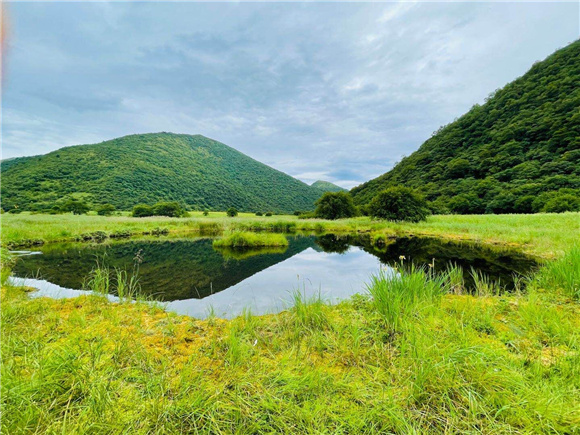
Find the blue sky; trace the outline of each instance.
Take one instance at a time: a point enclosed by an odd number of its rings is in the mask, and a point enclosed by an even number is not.
[[[8,44],[3,61],[2,130],[2,158],[42,154],[64,146],[98,142],[128,134],[164,131],[204,135],[228,144],[256,159],[307,182],[324,179],[349,188],[388,171],[402,156],[412,154],[437,128],[454,120],[497,88],[523,74],[534,63],[579,37],[579,3],[246,3],[230,3],[11,3],[7,5],[10,26]]]

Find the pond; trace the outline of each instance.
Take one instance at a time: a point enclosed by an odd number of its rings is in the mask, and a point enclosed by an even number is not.
[[[85,280],[98,261],[112,268],[121,268],[131,272],[137,265],[141,293],[163,302],[169,310],[199,318],[207,317],[209,313],[225,318],[235,317],[247,309],[256,314],[274,313],[290,307],[294,291],[299,291],[306,297],[320,295],[324,300],[333,303],[357,293],[365,292],[371,276],[383,268],[390,268],[400,262],[400,255],[419,265],[425,265],[435,260],[435,269],[442,270],[453,263],[463,267],[467,289],[473,286],[469,271],[473,269],[486,275],[509,290],[514,286],[513,274],[528,274],[536,265],[534,260],[521,254],[508,251],[499,251],[471,244],[446,242],[439,239],[410,237],[389,240],[381,249],[373,246],[368,238],[327,234],[322,236],[289,236],[289,247],[258,250],[214,250],[211,238],[181,239],[176,240],[162,239],[111,241],[101,244],[73,243],[47,245],[32,251],[20,252],[12,274],[22,283],[39,289],[34,296],[71,297],[82,294]]]

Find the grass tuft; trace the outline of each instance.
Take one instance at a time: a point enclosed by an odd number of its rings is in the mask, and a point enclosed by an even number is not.
[[[288,246],[289,242],[285,236],[281,234],[271,233],[263,233],[241,232],[237,231],[213,241],[213,247],[249,248],[274,246]]]

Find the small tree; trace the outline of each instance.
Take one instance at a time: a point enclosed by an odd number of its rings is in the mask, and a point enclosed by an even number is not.
[[[428,212],[427,204],[424,198],[420,194],[409,188],[401,186],[389,188],[375,196],[369,205],[369,209],[370,215],[376,218],[385,219],[395,221],[403,221],[418,222],[426,219]]]
[[[229,207],[226,212],[228,217],[234,217],[238,215],[238,212],[236,208],[232,207]]]
[[[269,217],[273,215],[273,213],[271,212],[266,212],[265,215],[267,217]]]
[[[70,199],[63,204],[61,208],[64,212],[71,212],[75,215],[85,214],[91,209],[86,202],[82,200]]]
[[[358,211],[349,192],[340,192],[328,192],[323,194],[316,202],[317,207],[315,213],[317,217],[334,220],[335,219],[347,218],[357,216]]]
[[[209,210],[205,209],[203,212],[203,216],[208,216],[209,214]]]
[[[263,216],[263,213],[259,211],[254,214],[257,216]]]
[[[151,206],[144,204],[140,204],[133,207],[132,214],[133,217],[144,217],[153,216],[154,214],[153,208]]]
[[[107,203],[100,206],[97,210],[97,214],[103,216],[110,216],[116,209],[114,205],[110,204]]]

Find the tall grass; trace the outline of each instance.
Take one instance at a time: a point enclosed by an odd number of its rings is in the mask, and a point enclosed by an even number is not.
[[[371,277],[371,283],[366,287],[371,296],[375,307],[382,317],[388,329],[392,332],[400,331],[407,322],[423,308],[438,301],[443,293],[448,293],[450,280],[448,272],[436,275],[422,268],[412,265],[408,267],[401,267],[399,272],[381,270],[378,274]]]
[[[320,329],[328,324],[328,318],[326,312],[327,304],[323,299],[320,291],[310,296],[306,295],[305,291],[296,290],[292,292],[292,307],[290,311],[291,312],[295,327],[301,329]]]
[[[580,246],[575,246],[561,258],[555,261],[549,262],[540,270],[535,279],[535,285],[543,288],[547,290],[557,290],[569,297],[576,300],[580,300]]]

